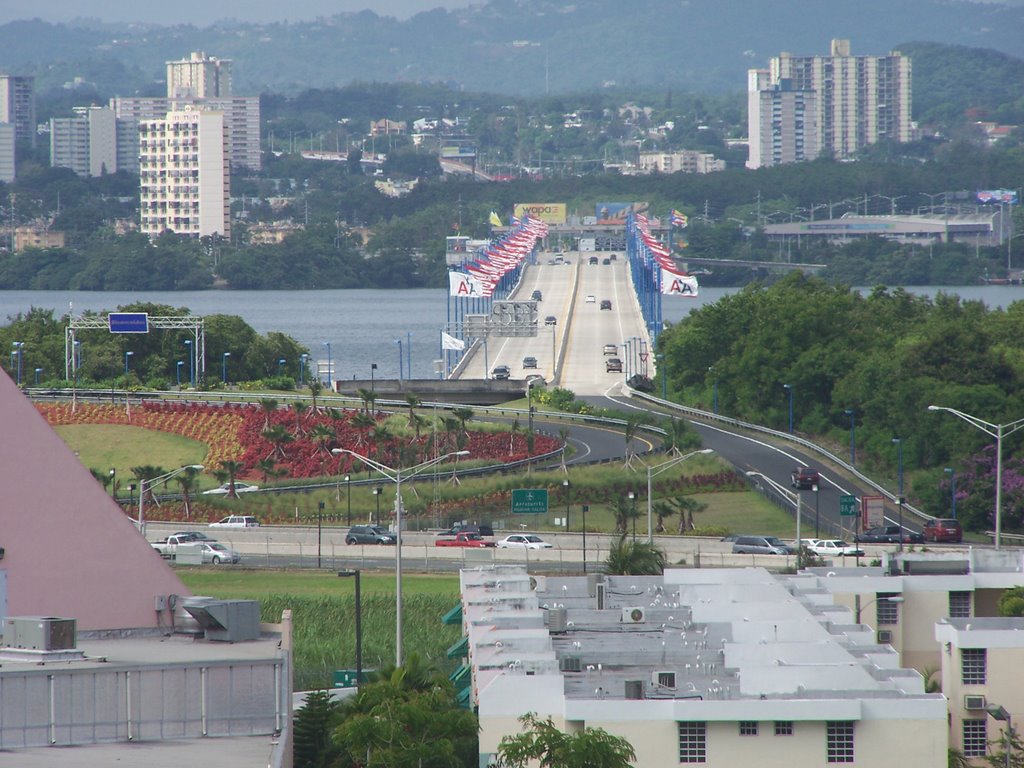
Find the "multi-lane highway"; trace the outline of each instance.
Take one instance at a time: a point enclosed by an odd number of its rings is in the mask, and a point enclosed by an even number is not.
[[[647,341],[644,325],[627,273],[628,266],[621,254],[608,264],[602,263],[610,254],[598,253],[598,264],[589,264],[591,254],[572,252],[564,255],[568,263],[550,264],[551,254],[541,254],[538,265],[529,265],[517,290],[510,299],[530,300],[534,292],[539,290],[537,335],[532,337],[490,337],[486,344],[477,344],[457,373],[458,378],[477,379],[488,377],[496,366],[508,365],[512,379],[524,379],[531,374],[536,373],[580,395],[601,395],[617,390],[624,373],[607,372],[607,359],[614,357],[625,360],[624,341],[637,336]],[[528,357],[536,358],[537,368],[523,368],[523,360]],[[615,345],[617,354],[605,354],[605,345]],[[602,302],[610,302],[610,309],[602,309]]]

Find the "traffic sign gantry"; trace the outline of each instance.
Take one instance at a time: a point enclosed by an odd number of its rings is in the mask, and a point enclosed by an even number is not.
[[[841,495],[839,501],[840,516],[856,516],[857,512],[856,497],[853,495]]]
[[[548,510],[548,489],[513,489],[511,500],[511,514],[546,514]]]

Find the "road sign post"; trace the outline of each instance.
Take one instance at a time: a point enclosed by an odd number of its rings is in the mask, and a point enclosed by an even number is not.
[[[858,513],[856,502],[856,497],[853,495],[840,495],[839,502],[840,507],[839,512],[840,516],[856,516]]]
[[[513,489],[511,499],[511,514],[548,514],[548,489]]]

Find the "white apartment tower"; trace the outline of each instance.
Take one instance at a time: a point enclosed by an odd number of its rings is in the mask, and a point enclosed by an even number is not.
[[[166,62],[167,72],[167,95],[169,99],[186,98],[223,98],[231,96],[231,61],[210,57],[204,52],[192,52],[188,59]]]
[[[793,89],[791,81],[785,79],[775,85],[768,85],[769,75],[768,70],[749,70],[748,75],[748,110],[749,150],[747,167],[752,169],[815,159],[821,151],[820,136],[818,128],[817,95],[815,91]]]
[[[34,95],[34,78],[30,76],[0,75],[0,123],[12,123],[15,127],[15,137],[18,144],[32,147],[36,146],[36,117]]]
[[[763,70],[753,70],[748,75],[748,90],[750,102],[755,98],[754,79],[760,83],[757,90],[778,88],[793,93],[814,94],[818,140],[821,149],[838,159],[849,158],[867,146],[882,141],[909,142],[912,138],[911,103],[911,60],[897,51],[884,56],[852,56],[849,40],[833,39],[829,56],[796,56],[785,52],[771,59],[766,78]],[[754,133],[760,134],[765,118],[762,111],[750,111],[749,124],[752,147],[748,168],[773,164],[763,149],[759,157],[753,152]],[[795,108],[796,96],[780,98],[790,98]]]
[[[75,116],[70,118],[50,118],[50,166],[71,168],[78,175],[84,177],[96,177],[115,172],[123,167],[119,160],[119,141],[124,142],[124,127],[116,118],[112,109],[100,107],[80,107],[74,109]],[[133,143],[133,151],[137,155]]]
[[[223,112],[188,108],[168,112],[164,118],[140,121],[139,126],[140,201],[141,231],[153,238],[166,231],[194,237],[218,235],[230,238],[230,182],[227,137]]]

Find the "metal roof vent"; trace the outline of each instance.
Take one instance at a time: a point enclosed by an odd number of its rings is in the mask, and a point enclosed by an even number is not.
[[[568,629],[567,610],[564,608],[553,608],[548,611],[548,626],[550,634],[565,634]]]
[[[205,632],[206,639],[215,641],[236,642],[259,639],[260,635],[260,615],[259,602],[254,600],[214,600],[209,598],[193,599],[184,601],[184,609],[192,615]]]

